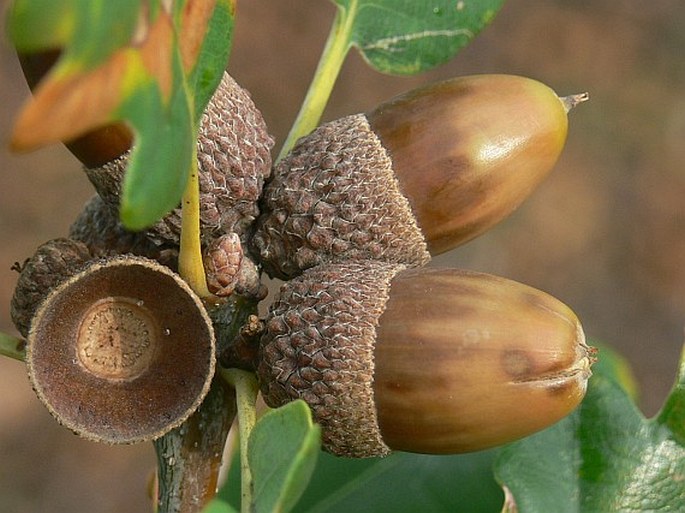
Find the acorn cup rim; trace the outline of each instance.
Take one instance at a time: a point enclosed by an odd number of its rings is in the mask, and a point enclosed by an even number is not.
[[[83,438],[110,444],[130,444],[157,439],[183,423],[199,406],[209,390],[216,368],[216,343],[212,323],[201,300],[181,277],[168,268],[151,259],[132,255],[118,255],[92,261],[52,290],[38,307],[27,337],[26,362],[29,380],[39,399],[58,422]],[[84,320],[97,305],[110,300],[114,303],[123,297],[134,308],[141,308],[147,312],[142,316],[155,319],[145,326],[157,331],[150,336],[152,354],[147,354],[146,366],[129,376],[118,374],[116,369],[110,375],[98,376],[81,358],[79,337],[82,333]],[[115,279],[125,275],[133,280],[147,278],[158,284],[159,288],[132,283],[115,283]],[[140,291],[138,298],[126,296],[127,286]],[[122,352],[114,367],[119,363],[126,367],[126,353]],[[108,274],[110,279],[93,290],[93,285]],[[121,325],[115,323],[108,324],[119,334]],[[177,295],[171,304],[174,290]]]

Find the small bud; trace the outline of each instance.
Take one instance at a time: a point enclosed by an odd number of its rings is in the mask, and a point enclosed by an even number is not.
[[[479,235],[513,211],[549,173],[563,149],[567,130],[567,107],[546,85],[520,76],[484,75],[460,78],[432,84],[390,100],[369,113],[353,115],[322,125],[297,143],[290,153],[277,165],[264,193],[262,211],[253,243],[267,273],[285,280],[316,264],[350,259],[371,259],[416,266],[424,265],[433,255],[445,252]]]
[[[335,454],[354,457],[381,456],[393,449],[414,452],[443,454],[473,451],[509,442],[549,426],[575,409],[585,393],[591,359],[579,321],[568,307],[545,293],[519,283],[489,275],[453,269],[407,269],[401,265],[372,262],[349,262],[316,267],[284,284],[267,317],[260,350],[259,377],[266,404],[278,406],[298,398],[307,401],[323,431],[324,448]]]
[[[244,254],[240,239],[236,233],[229,233],[221,236],[210,242],[204,251],[204,263],[208,288],[212,294],[221,297],[229,296],[235,292],[241,296],[259,301],[265,298],[267,294],[267,289],[261,282],[259,272],[249,255]]]

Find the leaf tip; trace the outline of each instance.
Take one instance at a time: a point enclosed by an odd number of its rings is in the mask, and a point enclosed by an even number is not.
[[[503,507],[501,513],[518,513],[518,509],[516,501],[514,496],[510,489],[506,485],[502,485],[502,490],[504,494],[504,500]]]

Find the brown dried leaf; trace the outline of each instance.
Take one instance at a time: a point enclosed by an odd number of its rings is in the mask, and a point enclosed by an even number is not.
[[[214,12],[216,0],[188,0],[183,9],[179,45],[184,71],[188,74],[194,66],[205,38],[209,22]]]

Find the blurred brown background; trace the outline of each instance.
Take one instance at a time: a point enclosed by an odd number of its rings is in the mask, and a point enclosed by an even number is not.
[[[435,261],[435,265],[453,265],[500,274],[546,290],[572,306],[582,319],[589,336],[618,348],[631,362],[642,389],[641,407],[650,416],[658,410],[674,379],[685,326],[685,165],[685,3],[679,0],[655,0],[647,5],[639,0],[510,0],[490,27],[450,63],[426,75],[410,78],[387,77],[370,70],[354,52],[349,56],[325,116],[326,120],[369,109],[395,94],[432,80],[458,75],[490,72],[523,74],[546,82],[563,95],[588,90],[592,101],[573,112],[567,148],[553,175],[517,213],[484,236]],[[21,363],[0,358],[0,512],[87,512],[92,513],[149,511],[145,486],[154,464],[151,446],[106,447],[80,440],[56,424],[33,396]],[[28,93],[3,32],[0,53],[0,243],[0,330],[14,333],[7,308],[17,275],[9,267],[29,256],[40,243],[63,234],[92,191],[76,160],[62,147],[52,147],[27,155],[12,155],[5,150],[11,122]],[[330,2],[254,0],[240,2],[230,72],[252,94],[278,141],[282,142],[301,101],[323,45],[335,9]]]

